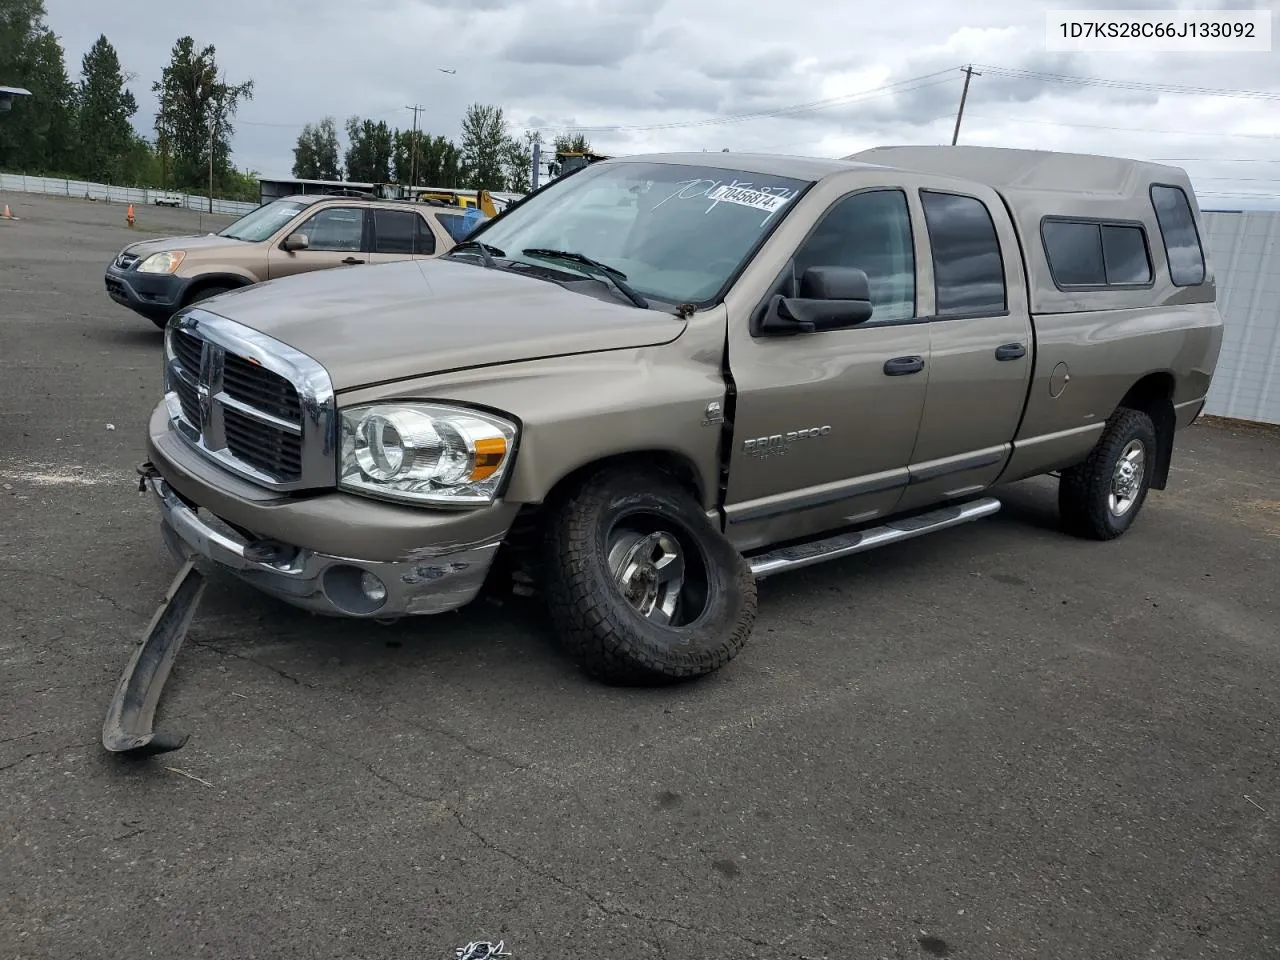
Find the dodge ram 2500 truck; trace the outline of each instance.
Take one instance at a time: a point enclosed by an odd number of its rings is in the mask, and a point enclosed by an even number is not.
[[[996,486],[1041,474],[1058,474],[1061,522],[1069,533],[1104,541],[1129,531],[1150,490],[1166,487],[1175,434],[1201,412],[1223,335],[1195,195],[1182,169],[1117,158],[972,147],[889,147],[838,160],[700,153],[607,159],[554,181],[486,223],[444,257],[272,280],[181,309],[166,328],[163,399],[152,416],[143,482],[156,496],[168,545],[188,563],[224,569],[270,595],[316,613],[377,620],[459,609],[499,576],[540,589],[561,639],[589,673],[610,683],[661,682],[705,674],[730,661],[748,640],[756,612],[756,579],[973,521],[999,509]]]

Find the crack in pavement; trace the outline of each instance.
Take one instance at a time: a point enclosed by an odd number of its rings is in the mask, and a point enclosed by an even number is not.
[[[734,932],[730,933],[712,928],[699,928],[671,918],[654,916],[635,910],[609,904],[590,892],[567,881],[548,869],[528,859],[503,848],[467,822],[459,811],[452,807],[444,798],[425,795],[417,792],[381,772],[373,764],[305,735],[290,727],[284,727],[287,732],[322,751],[358,765],[376,779],[403,796],[425,804],[451,817],[464,832],[485,848],[515,863],[531,874],[547,881],[590,903],[606,916],[622,917],[652,924],[665,924],[687,933],[710,934],[722,938],[731,938],[756,947],[770,947],[769,942]]]
[[[26,761],[36,757],[51,755],[59,755],[99,744],[99,739],[71,744],[28,753],[17,759],[0,767],[0,772],[15,768]]]
[[[312,689],[323,689],[322,685],[314,682],[300,679],[282,669],[249,656],[221,647],[210,641],[193,638],[189,638],[189,642],[194,646],[214,651],[222,656],[243,661],[268,671],[295,684]]]
[[[532,769],[529,764],[523,764],[469,742],[463,734],[440,726],[434,726],[389,710],[386,715],[400,723],[429,734],[437,734],[446,738],[471,754],[503,764],[513,770],[522,771]],[[359,692],[345,687],[332,687],[321,683],[303,680],[275,666],[218,645],[208,640],[190,638],[189,642],[194,646],[208,649],[227,657],[240,660],[264,669],[294,683],[309,688],[360,697]]]
[[[87,584],[77,582],[64,576],[29,569],[0,566],[0,573],[10,574],[16,577],[27,576],[34,577],[54,582],[62,589],[78,589],[110,604],[118,611],[127,613],[142,619],[146,619],[148,615],[137,611],[119,601],[110,595]]]
[[[523,771],[531,769],[531,765],[519,763],[499,754],[494,753],[470,743],[463,735],[444,727],[430,725],[415,719],[411,719],[396,713],[388,712],[389,716],[400,722],[429,734],[433,733],[441,735],[460,746],[472,754],[501,763],[516,771]]]

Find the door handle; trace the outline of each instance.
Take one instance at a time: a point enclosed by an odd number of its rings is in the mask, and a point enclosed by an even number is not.
[[[347,257],[341,261],[343,264],[354,265],[360,264],[364,264],[366,261],[352,257]]]
[[[884,373],[889,376],[899,376],[911,374],[918,372],[924,368],[924,359],[919,356],[905,356],[891,359],[885,362],[883,369]]]
[[[1009,361],[1021,358],[1026,355],[1026,350],[1022,343],[1010,343],[999,346],[995,352],[995,356],[998,361]]]

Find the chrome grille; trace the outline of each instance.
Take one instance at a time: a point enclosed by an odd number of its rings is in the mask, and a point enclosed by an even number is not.
[[[117,267],[126,270],[133,266],[140,258],[140,255],[122,252],[117,257],[115,263]]]
[[[231,470],[267,487],[290,490],[333,486],[336,481],[335,443],[336,427],[332,390],[328,375],[318,363],[283,344],[251,329],[193,307],[176,318],[166,332],[165,390],[171,427],[197,450]]]

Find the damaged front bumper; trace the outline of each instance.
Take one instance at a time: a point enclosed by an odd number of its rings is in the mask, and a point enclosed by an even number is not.
[[[386,562],[330,555],[276,541],[245,537],[181,497],[149,463],[139,469],[159,508],[162,534],[170,551],[180,561],[202,558],[263,592],[302,609],[329,616],[382,619],[447,612],[468,605],[481,590],[502,541],[496,540],[413,561]]]

